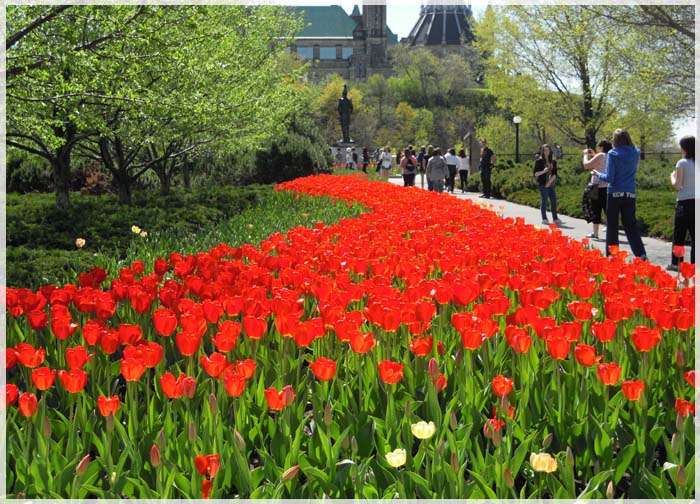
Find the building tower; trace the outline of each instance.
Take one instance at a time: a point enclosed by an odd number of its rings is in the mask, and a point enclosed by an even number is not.
[[[363,2],[363,25],[366,32],[366,40],[369,57],[369,65],[373,67],[385,65],[387,62],[387,44],[386,15],[386,5],[371,5],[365,0]]]
[[[406,40],[410,46],[423,46],[436,49],[447,49],[458,48],[467,43],[471,43],[474,39],[470,21],[472,17],[472,12],[470,6],[464,4],[440,5],[433,0],[429,0],[426,6],[421,6],[420,16]]]

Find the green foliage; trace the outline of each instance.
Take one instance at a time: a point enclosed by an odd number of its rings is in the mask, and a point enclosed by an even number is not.
[[[43,192],[49,191],[52,185],[51,176],[51,169],[49,164],[41,158],[32,156],[25,152],[10,148],[7,152],[7,157],[6,188],[7,192],[23,193],[36,191]]]

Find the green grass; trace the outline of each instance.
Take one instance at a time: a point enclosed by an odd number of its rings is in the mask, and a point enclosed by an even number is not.
[[[135,260],[142,260],[149,272],[156,257],[166,257],[173,252],[194,254],[214,247],[220,243],[237,246],[247,243],[258,244],[275,232],[283,232],[295,226],[311,226],[319,220],[329,224],[361,213],[363,207],[336,202],[329,198],[314,198],[275,192],[271,186],[249,186],[245,187],[220,187],[212,190],[175,194],[167,199],[150,192],[136,195],[135,200],[139,206],[122,207],[112,197],[73,195],[71,211],[64,214],[54,209],[52,194],[8,195],[7,216],[7,286],[36,288],[42,285],[75,282],[78,274],[97,266],[105,268],[111,276]],[[147,231],[148,235],[145,239],[130,230],[134,224]],[[80,236],[87,241],[84,249],[76,249],[75,240]]]

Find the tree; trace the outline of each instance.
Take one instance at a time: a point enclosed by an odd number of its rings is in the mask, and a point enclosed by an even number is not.
[[[571,6],[517,6],[494,10],[485,18],[477,29],[477,38],[483,51],[490,55],[486,75],[486,82],[503,105],[511,107],[517,113],[522,113],[520,108],[534,103],[537,110],[530,110],[538,117],[552,123],[569,138],[579,144],[593,147],[598,132],[614,111],[610,103],[610,95],[616,74],[612,58],[612,39],[615,32],[600,19],[581,7]],[[556,93],[541,93],[548,90]]]

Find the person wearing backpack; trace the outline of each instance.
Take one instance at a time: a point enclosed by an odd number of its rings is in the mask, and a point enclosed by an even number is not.
[[[418,164],[416,157],[412,154],[410,149],[406,148],[404,152],[404,155],[401,160],[400,164],[404,183],[404,187],[415,186],[415,181],[416,171]]]
[[[433,155],[428,162],[426,168],[426,172],[428,180],[431,184],[431,191],[441,193],[444,191],[444,186],[445,180],[449,174],[448,168],[440,148],[434,148]]]

